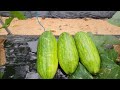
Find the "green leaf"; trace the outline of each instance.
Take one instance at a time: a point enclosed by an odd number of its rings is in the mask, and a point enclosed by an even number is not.
[[[116,60],[118,56],[117,51],[116,53],[114,49],[110,49],[112,50],[105,50],[104,54],[100,54],[101,60],[101,66],[100,71],[97,77],[99,79],[120,79],[120,69],[119,65],[116,64],[115,61]]]
[[[3,72],[0,72],[0,78],[1,80],[4,74]]]
[[[118,26],[120,26],[120,11],[117,11],[110,20],[109,18],[108,21],[111,25],[112,24]]]
[[[104,46],[106,44],[112,44],[110,45],[120,44],[120,40],[116,37],[111,35],[93,35],[93,34],[89,32],[88,34],[92,39],[94,42],[96,46]]]
[[[109,49],[104,52],[107,52],[103,55],[108,56],[108,58],[115,62],[116,62],[118,55],[118,53],[113,49]]]
[[[95,44],[99,52],[100,53],[104,53],[104,50],[110,46],[112,47],[112,45],[115,45],[120,44],[120,40],[116,37],[111,35],[93,35],[90,31],[88,34],[91,38]]]
[[[7,28],[15,17],[19,19],[20,20],[26,19],[26,18],[22,12],[18,11],[10,11],[10,15],[12,15],[7,19],[6,19],[4,24],[0,29],[5,28]]]
[[[110,68],[108,67],[112,68],[114,66],[118,66],[115,62],[116,58],[117,60],[118,55],[117,51],[116,53],[114,49],[110,49],[112,50],[104,50],[106,51],[102,54],[100,54],[101,59],[102,61],[101,66],[103,67],[107,67]]]
[[[10,18],[6,19],[4,24],[0,29],[3,28],[7,28],[10,24],[14,18],[15,17],[8,17]]]
[[[26,19],[26,18],[22,12],[18,11],[10,11],[10,13],[11,17],[15,17],[19,19],[20,20]]]
[[[70,76],[69,75],[69,79],[93,79],[93,77],[86,69],[80,62],[75,72]]]
[[[105,68],[101,69],[101,71],[99,75],[98,79],[120,79],[120,67],[116,67],[112,68],[109,68],[111,69]]]

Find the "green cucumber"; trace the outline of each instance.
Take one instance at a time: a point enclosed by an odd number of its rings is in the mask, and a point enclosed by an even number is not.
[[[50,79],[54,78],[55,75],[58,67],[58,63],[57,52],[57,41],[55,37],[52,33],[53,32],[48,31],[44,31],[46,32],[43,32],[41,36],[39,37],[37,49],[37,71],[39,74],[41,78],[46,79]]]
[[[60,66],[66,74],[71,74],[75,71],[77,67],[79,62],[79,58],[77,50],[74,39],[71,35],[66,32],[64,32],[59,36],[58,43],[58,59]]]
[[[88,33],[83,32],[80,32],[76,33],[74,37],[75,39],[76,44],[78,51],[81,63],[82,63],[91,74],[95,74],[99,72],[100,68],[100,64],[101,60],[100,62],[100,57],[97,49],[94,43],[91,38],[86,34]]]

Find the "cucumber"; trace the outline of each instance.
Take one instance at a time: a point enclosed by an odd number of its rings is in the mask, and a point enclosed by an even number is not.
[[[80,61],[86,68],[91,74],[95,74],[99,72],[100,68],[100,64],[101,60],[100,62],[100,57],[97,49],[94,43],[91,38],[86,34],[88,33],[82,32],[77,32],[74,37],[75,39],[76,44],[80,59]]]
[[[50,79],[54,78],[55,75],[58,67],[58,63],[57,52],[57,41],[55,37],[52,33],[53,32],[48,31],[44,31],[46,32],[43,32],[41,36],[39,38],[37,48],[37,71],[41,78],[46,79]]]
[[[77,67],[79,62],[79,58],[77,50],[74,39],[69,33],[65,32],[64,32],[59,36],[58,41],[58,59],[60,67],[61,67],[66,74],[71,74],[75,71]]]

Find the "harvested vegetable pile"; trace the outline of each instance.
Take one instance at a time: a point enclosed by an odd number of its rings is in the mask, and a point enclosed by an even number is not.
[[[69,44],[75,45],[71,43],[74,42],[72,40],[70,44],[69,41],[66,41],[62,38],[59,42],[59,38],[58,40],[58,44],[59,48],[62,44],[59,43],[63,43],[65,45],[66,42],[67,44],[68,42],[68,47],[61,47],[61,49],[58,48],[58,50],[64,49],[63,50],[58,52],[58,56],[59,56],[58,60],[62,70],[64,71],[69,78],[70,79],[116,79],[120,78],[120,67],[117,59],[118,57],[118,53],[114,50],[113,45],[120,44],[120,40],[113,36],[96,36],[91,33],[87,33],[95,45],[99,53],[100,57],[101,63],[97,62],[97,59],[99,62],[99,57],[97,55],[97,51],[96,53],[95,50],[92,50],[95,48],[90,40],[90,39],[86,38],[86,40],[84,40],[84,43],[81,39],[81,43],[77,43],[78,48],[77,49],[81,50],[85,50],[83,52],[81,51],[79,51],[79,53],[82,52],[80,55],[80,62],[78,62],[78,64],[73,65],[71,64],[74,63],[73,64],[77,62],[77,56],[75,61],[73,57],[72,60],[71,57],[76,55],[72,54],[74,53],[70,53],[70,52],[72,49],[67,49],[64,51],[65,48],[69,48]],[[40,76],[45,78],[45,79],[49,79],[48,75],[53,76],[49,78],[54,78],[54,77],[56,71],[56,67],[57,63],[54,61],[53,55],[55,54],[55,58],[56,60],[56,49],[52,52],[54,53],[47,52],[48,49],[50,52],[50,49],[48,45],[56,45],[53,43],[54,39],[53,41],[49,41],[50,37],[49,39],[46,35],[51,36],[51,34],[47,34],[44,36],[42,35],[40,39],[39,37],[38,47],[38,61],[37,61],[39,69],[38,67],[37,70],[38,70],[40,75],[41,75],[42,72],[42,76]],[[92,67],[90,66],[91,61],[88,60],[94,59],[92,62]],[[81,46],[83,43],[83,49],[80,49],[79,45]],[[88,49],[94,52],[88,53],[90,52],[86,52]],[[65,37],[67,37],[67,40],[69,40],[70,37],[68,38],[67,34],[65,34]],[[97,56],[98,58],[95,59],[92,55]],[[72,47],[70,48],[75,48],[75,46],[70,46]],[[41,49],[41,51],[39,48],[44,48],[44,50]],[[51,48],[51,49],[55,47],[50,46]],[[68,52],[69,55],[68,56],[67,53],[64,52]],[[47,60],[49,60],[49,63],[47,63]],[[78,39],[77,36],[74,38]],[[73,71],[71,67],[75,68],[73,69]],[[96,71],[94,73],[94,70],[98,70]],[[81,37],[82,40],[84,37]],[[60,54],[60,53],[64,53],[65,54]],[[76,41],[79,42],[79,41],[80,40]],[[44,43],[44,44],[41,43],[45,42]],[[43,46],[46,45],[46,47]],[[54,64],[53,64],[54,62],[56,63]],[[85,64],[86,62],[87,64],[87,65]],[[100,64],[100,68],[99,66],[99,64]],[[52,66],[51,67],[51,68],[48,67]],[[64,56],[66,55],[67,57]],[[39,57],[41,56],[42,58]],[[89,58],[87,57],[90,56]],[[81,61],[82,58],[82,63]],[[77,69],[76,66],[76,65],[77,65]],[[69,61],[71,60],[73,61]],[[51,62],[51,66],[50,64]],[[84,33],[83,35],[84,36]],[[71,40],[73,39],[70,39]],[[111,47],[108,47],[109,46]],[[73,49],[74,50],[76,49]],[[84,55],[85,54],[87,55]],[[68,57],[69,56],[69,59]],[[65,58],[67,59],[64,59]],[[47,69],[48,68],[50,69]]]

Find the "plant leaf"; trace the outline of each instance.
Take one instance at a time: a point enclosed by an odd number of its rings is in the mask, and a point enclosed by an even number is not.
[[[70,76],[69,75],[69,79],[93,79],[93,77],[86,69],[80,62],[75,72]]]
[[[105,50],[104,54],[100,54],[101,60],[101,66],[100,71],[97,77],[99,79],[120,79],[120,69],[119,65],[116,64],[115,61],[116,60],[118,56],[117,51],[116,53],[114,49],[109,49],[111,50]]]
[[[112,44],[110,45],[120,44],[120,40],[116,37],[112,35],[93,35],[90,31],[88,34],[92,39],[96,45],[97,46],[102,46],[106,44]]]
[[[109,68],[111,69],[106,68],[102,68],[100,73],[99,74],[99,75],[98,79],[120,79],[120,67],[115,67],[113,68]]]
[[[103,55],[108,56],[108,58],[115,62],[116,62],[117,56],[118,58],[118,53],[113,49],[109,49],[105,50],[107,52]]]
[[[22,12],[18,11],[10,11],[10,15],[12,15],[7,19],[6,19],[4,24],[0,29],[5,28],[7,28],[15,17],[19,19],[20,20],[26,19],[26,18]]]
[[[8,17],[10,18],[6,19],[4,24],[0,29],[3,28],[7,28],[10,24],[14,18],[15,17]]]
[[[99,35],[93,35],[90,31],[88,34],[91,38],[95,44],[99,52],[100,53],[104,53],[104,50],[109,47],[113,48],[111,47],[114,45],[120,44],[120,40],[116,37],[111,35],[101,35],[97,36]]]
[[[3,72],[0,72],[0,78],[1,80],[4,74]]]
[[[120,11],[117,11],[110,20],[109,18],[108,21],[111,25],[112,24],[118,26],[120,26]]]
[[[22,12],[18,11],[10,11],[10,15],[13,17],[15,17],[19,19],[20,20],[26,19],[26,18]]]

